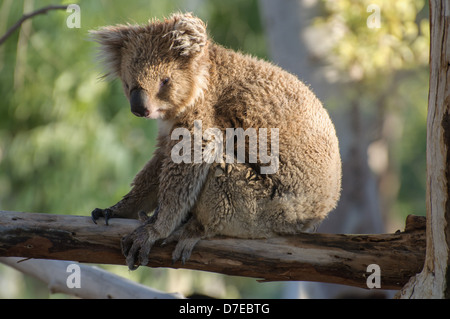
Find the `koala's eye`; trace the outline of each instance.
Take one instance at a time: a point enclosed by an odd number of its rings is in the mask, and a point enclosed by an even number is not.
[[[170,82],[170,78],[166,77],[167,78],[163,78],[160,83],[160,87],[162,87],[166,85]]]

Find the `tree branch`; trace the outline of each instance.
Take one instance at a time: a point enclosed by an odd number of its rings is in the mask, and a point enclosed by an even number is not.
[[[171,253],[175,244],[164,246],[155,245],[151,253],[149,267],[165,267],[194,269],[233,275],[258,278],[262,281],[315,281],[341,284],[367,288],[366,279],[371,273],[366,271],[369,264],[379,264],[381,271],[381,289],[400,289],[412,276],[421,271],[425,256],[425,222],[423,217],[408,216],[406,231],[393,234],[359,235],[329,234],[299,234],[295,236],[253,240],[249,239],[217,238],[200,241],[195,248],[189,261],[184,266],[180,263],[171,264]],[[89,217],[0,211],[0,256],[66,260],[104,264],[126,264],[120,248],[120,239],[141,224],[138,220],[112,219],[109,226],[93,223]]]
[[[68,261],[33,259],[23,259],[11,257],[0,257],[0,262],[34,277],[47,284],[51,293],[63,293],[81,298],[98,299],[179,299],[184,298],[181,294],[175,293],[165,293],[134,282],[125,278],[116,275],[97,267],[79,264],[80,270],[80,288],[69,288],[66,282],[69,275],[67,271],[68,266],[75,263]]]
[[[0,39],[0,45],[2,45],[11,34],[22,25],[22,23],[31,18],[37,15],[42,14],[46,14],[48,11],[53,10],[67,10],[68,6],[66,5],[49,5],[49,6],[39,9],[28,14],[24,14]]]

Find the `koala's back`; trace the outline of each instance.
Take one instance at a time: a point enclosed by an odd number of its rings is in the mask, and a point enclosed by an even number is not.
[[[263,176],[265,187],[269,187],[268,196],[261,198],[258,209],[262,212],[266,221],[277,215],[282,215],[285,220],[299,220],[308,227],[322,220],[336,205],[340,195],[341,181],[341,162],[335,129],[327,112],[312,91],[295,76],[270,63],[213,44],[209,47],[211,64],[209,90],[209,98],[214,107],[214,125],[221,128],[235,127],[256,128],[279,129],[279,168],[275,173]],[[256,165],[256,174],[258,169],[261,165]],[[247,188],[247,192],[252,192],[251,188]]]

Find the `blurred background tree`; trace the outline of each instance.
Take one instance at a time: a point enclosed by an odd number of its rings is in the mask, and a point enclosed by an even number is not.
[[[377,179],[381,211],[386,222],[394,222],[396,218],[402,223],[408,214],[425,215],[425,195],[425,158],[426,118],[428,87],[429,32],[428,5],[424,0],[401,0],[393,2],[387,0],[342,1],[323,0],[324,15],[315,19],[314,26],[318,33],[330,32],[329,43],[322,46],[321,51],[315,50],[315,56],[326,61],[326,78],[330,81],[344,83],[347,88],[347,97],[352,107],[352,113],[361,116],[359,132],[368,143],[367,155],[368,165]],[[372,21],[377,15],[379,20],[377,25]]]
[[[139,119],[131,114],[119,81],[106,82],[99,79],[102,69],[95,60],[95,44],[87,40],[87,31],[105,25],[130,22],[144,23],[151,17],[163,18],[174,11],[191,11],[208,22],[209,33],[215,41],[228,47],[268,59],[272,58],[266,38],[274,22],[263,19],[258,0],[236,1],[177,0],[167,1],[82,1],[77,2],[81,9],[81,28],[68,29],[65,21],[70,14],[64,11],[54,11],[25,22],[0,48],[0,210],[87,215],[96,207],[107,207],[116,202],[127,192],[133,177],[151,156],[155,143],[157,128],[155,122]],[[328,82],[338,81],[353,89],[345,91],[347,100],[357,101],[370,125],[364,127],[372,137],[369,144],[367,161],[378,182],[382,212],[389,216],[397,216],[403,221],[407,213],[425,214],[425,143],[428,84],[428,17],[427,4],[420,0],[384,1],[311,1],[317,9],[308,24],[316,37],[310,47],[318,47],[307,59],[322,62]],[[170,292],[177,291],[186,295],[200,293],[216,297],[247,298],[283,297],[284,283],[258,283],[255,279],[229,277],[216,274],[181,270],[140,268],[131,273],[125,267],[107,266],[109,270],[158,289]],[[0,264],[0,297],[21,298],[65,297],[49,294],[47,287]],[[71,4],[68,0],[59,3],[41,0],[2,0],[0,4],[0,36],[24,14],[51,4]],[[367,6],[373,3],[381,7],[381,29],[367,28]],[[335,91],[324,103],[338,122],[343,92]],[[320,32],[328,35],[320,41]],[[300,57],[290,54],[294,60]]]

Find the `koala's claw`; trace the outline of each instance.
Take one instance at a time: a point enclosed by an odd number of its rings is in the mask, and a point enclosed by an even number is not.
[[[197,243],[201,238],[199,237],[193,237],[191,238],[184,238],[179,240],[172,254],[172,265],[177,261],[181,259],[182,266],[183,264],[184,266],[189,259],[191,255],[193,249]]]
[[[96,224],[98,223],[96,222],[99,217],[103,216],[103,210],[98,208],[95,208],[91,213],[91,217],[93,222]]]
[[[140,265],[144,266],[148,264],[148,258],[151,248],[156,241],[156,237],[151,235],[148,228],[146,224],[137,228],[130,234],[122,238],[121,245],[123,254],[126,258],[126,262],[130,270],[136,270]]]
[[[113,218],[113,213],[111,209],[102,209],[96,208],[92,211],[91,215],[92,221],[96,224],[98,223],[96,222],[100,217],[104,217],[105,219],[105,224],[108,225],[108,220],[111,218]]]

